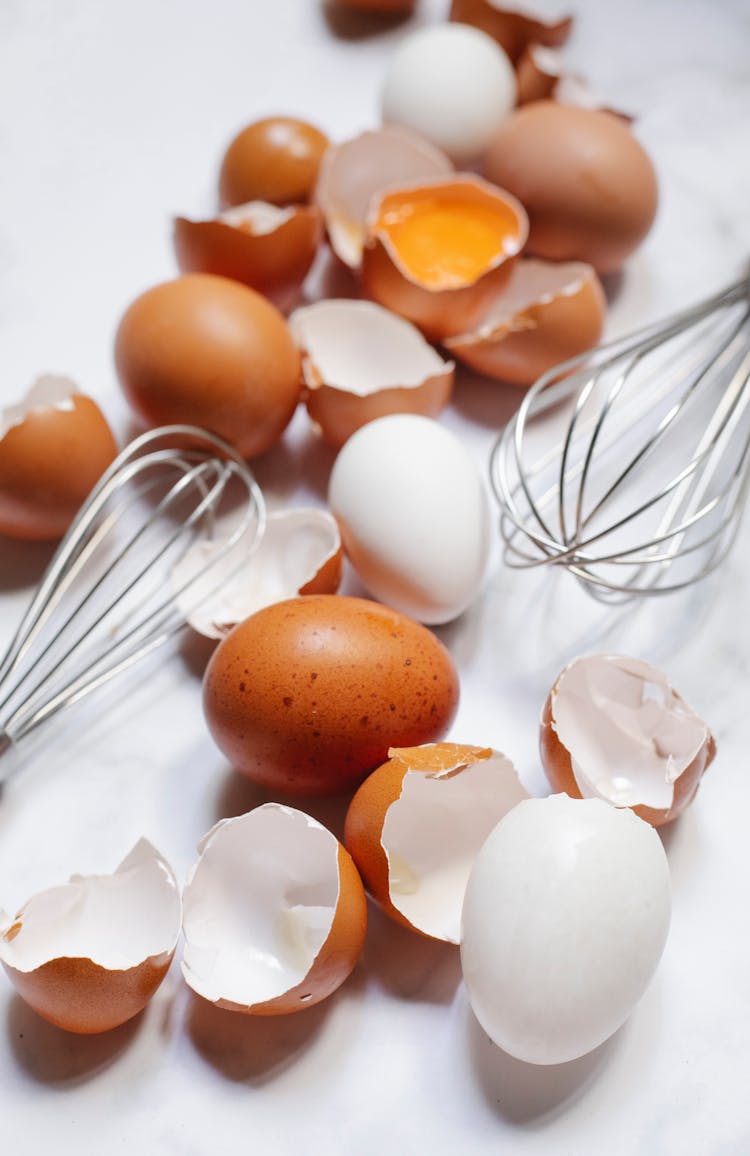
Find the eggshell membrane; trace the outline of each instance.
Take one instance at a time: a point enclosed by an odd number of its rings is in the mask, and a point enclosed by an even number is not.
[[[438,340],[471,329],[488,302],[507,282],[514,259],[525,243],[528,224],[524,208],[513,196],[476,177],[460,176],[451,181],[436,180],[388,192],[372,203],[362,260],[362,285],[367,296],[416,324],[429,339]],[[407,206],[432,202],[447,206],[458,203],[467,206],[469,218],[472,204],[497,210],[498,221],[503,223],[504,234],[502,242],[477,276],[461,286],[443,288],[423,283],[405,262],[386,223],[388,217],[400,214]]]
[[[471,1007],[485,1031],[497,1045],[522,1062],[546,1065],[565,1063],[591,1051],[620,1028],[648,986],[662,954],[670,923],[671,891],[668,861],[660,838],[652,828],[626,809],[614,808],[599,799],[574,800],[563,794],[520,802],[495,827],[476,858],[466,890],[462,920],[461,965]]]
[[[518,60],[527,44],[533,41],[546,46],[560,46],[568,39],[573,25],[572,15],[543,20],[541,12],[535,11],[533,3],[529,6],[497,3],[492,0],[452,0],[450,20],[472,25],[491,36],[501,45],[512,61]]]
[[[472,862],[489,833],[510,808],[528,796],[509,759],[492,749],[449,743],[440,743],[408,749],[391,748],[389,761],[374,771],[356,791],[346,815],[345,842],[371,894],[393,920],[426,936],[458,944],[463,897]]]
[[[664,675],[649,664],[623,656],[602,655],[575,660],[561,672],[544,704],[540,726],[540,750],[543,767],[553,789],[577,798],[598,795],[614,805],[630,807],[641,819],[656,827],[672,821],[691,803],[697,792],[701,777],[712,761],[716,750],[714,739],[707,727],[668,684]],[[561,692],[572,671],[576,671],[576,683],[588,666],[590,689],[583,685],[574,687],[571,693],[583,700],[590,727],[610,726],[610,737],[600,738],[600,750],[610,755],[601,764],[605,774],[595,782],[577,762],[567,744],[574,740],[569,722],[560,736],[561,724],[556,717]],[[611,685],[606,666],[631,679],[637,697],[643,696],[640,712],[645,721],[638,722],[638,705],[626,704]],[[633,770],[629,776],[622,763],[628,749],[622,745],[629,734],[640,729],[642,751],[640,772],[632,754]],[[669,730],[665,729],[665,714],[654,721],[654,689],[659,691],[662,706],[674,720]],[[618,743],[621,753],[612,750],[620,727],[625,738]],[[653,766],[643,766],[643,758],[653,752]],[[592,697],[596,686],[600,687],[601,701],[597,704]],[[682,735],[680,751],[675,741],[678,724]],[[677,774],[669,760],[671,755],[677,765]]]
[[[80,393],[69,378],[45,374],[37,380],[21,403],[0,411],[0,534],[27,540],[54,540],[63,536],[89,492],[117,454],[117,445],[104,415],[92,399]]]
[[[323,234],[322,217],[316,206],[297,206],[281,209],[263,202],[251,202],[246,205],[227,211],[214,220],[196,222],[178,216],[174,224],[174,243],[179,267],[183,273],[200,272],[219,275],[239,281],[265,295],[281,309],[287,308],[297,294],[312,264]]]
[[[606,296],[594,269],[583,263],[553,263],[530,258],[520,260],[515,264],[507,285],[490,304],[474,332],[446,339],[445,348],[478,372],[510,383],[527,386],[555,366],[596,346],[602,335],[606,312]]]
[[[239,569],[236,551],[229,550],[211,567],[211,559],[224,551],[225,535],[220,531],[214,540],[196,542],[172,569],[170,576],[178,605],[191,627],[208,638],[222,638],[239,622],[266,606],[299,594],[335,593],[341,581],[343,549],[336,519],[327,511],[315,508],[293,508],[268,514],[262,537],[249,552],[240,544],[243,561]],[[180,593],[194,575],[204,572],[208,566],[204,596],[197,583]]]
[[[246,1014],[270,1016],[298,1012],[332,995],[355,968],[365,940],[368,907],[361,879],[347,851],[320,823],[301,812],[272,802],[241,816],[218,823],[200,844],[201,857],[192,871],[185,888],[185,953],[182,968],[186,982],[202,997],[224,1009]]]
[[[221,435],[248,458],[263,452],[278,441],[296,409],[301,389],[299,356],[283,317],[271,303],[255,291],[227,278],[194,272],[146,291],[131,304],[120,322],[115,341],[115,358],[120,381],[129,403],[145,423],[152,426],[175,423],[193,424]]]
[[[302,352],[302,372],[307,391],[305,402],[310,416],[327,442],[339,448],[361,425],[390,413],[416,413],[434,417],[447,405],[452,391],[454,372],[453,362],[443,360],[411,324],[371,302],[340,300],[328,300],[297,310],[289,319],[291,331]]]
[[[256,121],[245,127],[230,143],[222,161],[219,182],[222,207],[227,207],[257,200],[283,205],[308,201],[314,188],[321,160],[329,142],[325,134],[309,123],[292,117],[274,116]]]
[[[430,631],[387,607],[366,600],[337,595],[310,595],[270,605],[236,627],[218,646],[209,663],[204,680],[203,705],[210,732],[221,750],[240,772],[261,785],[282,793],[332,794],[353,786],[385,759],[390,745],[415,745],[443,737],[458,709],[458,675],[447,651]]]
[[[606,112],[539,100],[514,111],[498,129],[485,157],[486,177],[512,192],[523,203],[529,216],[528,253],[554,261],[577,260],[588,262],[600,273],[616,272],[649,232],[656,213],[658,198],[656,175],[648,155],[624,123]]]
[[[323,213],[332,250],[347,267],[355,270],[360,268],[368,214],[372,200],[389,188],[408,185],[415,181],[446,175],[453,171],[453,164],[443,152],[410,129],[388,124],[377,130],[368,130],[351,139],[329,147],[321,163],[315,198]]]
[[[142,838],[111,876],[72,877],[69,884],[36,894],[0,933],[0,959],[20,996],[42,1017],[59,1027],[78,1034],[94,1034],[117,1027],[139,1013],[155,993],[169,968],[180,931],[181,909],[176,881],[169,865],[147,841]]]

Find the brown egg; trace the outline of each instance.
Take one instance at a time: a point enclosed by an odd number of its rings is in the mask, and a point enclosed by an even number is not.
[[[548,20],[534,14],[533,5],[506,3],[501,0],[452,0],[450,20],[473,25],[494,38],[514,62],[519,58],[527,44],[532,41],[547,46],[555,47],[563,44],[569,37],[573,22],[572,17],[567,15],[555,20]]]
[[[62,537],[91,489],[116,455],[117,447],[109,425],[95,402],[79,392],[69,379],[48,375],[38,380],[22,403],[0,411],[0,533],[21,539],[52,540]]]
[[[337,6],[368,13],[381,14],[406,14],[412,12],[415,6],[416,0],[336,0]]]
[[[390,746],[410,746],[441,739],[453,719],[458,703],[458,677],[448,652],[428,629],[383,605],[361,599],[334,595],[317,595],[290,600],[267,607],[236,627],[218,646],[206,671],[203,696],[204,710],[213,737],[228,759],[251,780],[277,791],[328,795],[352,786],[386,758]]]
[[[497,130],[484,161],[488,178],[517,196],[528,212],[530,225],[527,252],[552,260],[580,260],[590,263],[600,274],[616,271],[646,236],[654,220],[658,200],[656,177],[650,158],[623,121],[607,113],[539,100],[515,111]]]
[[[307,201],[314,188],[321,159],[328,145],[328,138],[311,124],[295,118],[279,116],[257,120],[241,131],[230,144],[223,159],[220,175],[220,199],[224,207],[243,204],[250,201],[259,200],[281,205]]]
[[[209,429],[230,441],[247,458],[263,452],[277,442],[294,413],[301,392],[299,355],[281,313],[260,294],[227,278],[195,273],[158,285],[144,293],[128,308],[119,325],[115,345],[117,371],[126,396],[136,412],[149,425],[188,423]]]

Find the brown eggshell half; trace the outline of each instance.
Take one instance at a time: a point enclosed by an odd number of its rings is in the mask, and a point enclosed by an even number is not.
[[[90,491],[117,454],[117,446],[109,425],[95,401],[79,392],[68,378],[47,375],[38,379],[21,404],[0,411],[0,534],[26,540],[54,540],[62,537]]]
[[[525,244],[528,226],[526,213],[521,203],[512,195],[474,176],[460,175],[448,181],[439,179],[388,192],[372,202],[362,261],[362,285],[367,296],[413,323],[430,339],[439,340],[471,329],[489,301],[507,282],[514,259]],[[505,244],[479,276],[464,286],[453,288],[434,288],[419,282],[404,263],[387,230],[381,227],[380,220],[410,204],[429,197],[449,202],[453,200],[493,207],[507,222],[508,229]]]
[[[475,331],[447,339],[444,345],[454,356],[482,374],[518,385],[528,386],[557,365],[596,346],[602,334],[606,312],[606,298],[600,282],[592,267],[582,263],[553,263],[530,258],[517,261],[506,286],[490,305]]]
[[[272,116],[251,123],[238,133],[228,147],[222,162],[219,182],[222,207],[228,207],[258,200],[280,205],[305,202],[309,199],[315,186],[321,159],[328,146],[328,138],[316,127],[301,119],[285,116]]]
[[[547,777],[554,792],[563,792],[575,798],[583,798],[573,767],[571,753],[560,739],[555,726],[554,707],[561,680],[567,671],[563,671],[555,682],[544,704],[541,715],[539,736],[541,761]],[[690,762],[674,781],[672,805],[666,808],[655,808],[643,805],[633,805],[629,807],[641,818],[656,828],[674,820],[688,807],[695,797],[702,777],[715,757],[716,745],[712,734],[707,729],[705,741]],[[677,700],[682,703],[681,697],[674,692]]]
[[[543,20],[534,13],[533,6],[505,4],[491,0],[452,0],[450,15],[452,21],[473,25],[494,38],[501,46],[513,62],[517,61],[527,44],[533,41],[546,46],[555,47],[562,45],[569,37],[573,23],[573,16],[566,16],[554,21]]]
[[[226,212],[215,220],[195,222],[178,216],[174,223],[174,242],[178,264],[183,273],[198,272],[214,274],[234,279],[262,293],[281,309],[287,309],[297,294],[312,264],[323,234],[322,217],[316,206],[295,206],[284,209],[256,202]]]
[[[384,760],[391,745],[410,746],[443,738],[456,712],[459,690],[457,673],[447,650],[428,629],[385,606],[362,599],[336,595],[313,595],[276,603],[241,623],[219,644],[206,670],[203,692],[204,711],[212,736],[229,761],[251,780],[278,792],[324,795],[350,788]]]

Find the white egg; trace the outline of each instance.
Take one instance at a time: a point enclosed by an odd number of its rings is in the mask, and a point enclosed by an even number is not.
[[[458,165],[475,160],[485,151],[495,130],[514,107],[516,96],[516,84],[514,70],[505,52],[490,36],[472,27],[458,23],[444,23],[420,29],[405,37],[389,61],[383,89],[382,114],[384,123],[397,123],[413,129],[441,149]]]
[[[489,512],[486,492],[475,462],[455,435],[432,419],[407,413],[380,418],[360,428],[343,446],[333,466],[329,489],[329,504],[340,525],[344,550],[364,583],[376,598],[422,622],[435,624],[455,619],[473,600],[481,587],[489,551]]]
[[[476,859],[466,891],[462,920],[461,963],[471,1005],[481,1025],[496,1044],[518,1059],[535,1064],[554,1064],[572,1060],[594,1049],[620,1027],[646,989],[662,953],[668,931],[671,902],[669,870],[663,846],[655,830],[627,809],[618,809],[599,799],[579,800],[559,795],[520,802],[494,829]]]

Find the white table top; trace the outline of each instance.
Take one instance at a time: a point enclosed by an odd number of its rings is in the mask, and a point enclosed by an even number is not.
[[[46,1025],[0,980],[0,1093],[3,1138],[9,1152],[196,1154],[219,1152],[424,1153],[719,1154],[750,1152],[750,937],[748,891],[750,872],[747,681],[750,658],[748,528],[717,577],[691,592],[617,612],[595,605],[565,575],[512,573],[496,558],[482,598],[460,621],[439,631],[461,670],[462,700],[451,738],[499,747],[514,759],[531,791],[545,791],[537,753],[537,719],[544,696],[562,664],[587,649],[634,653],[657,663],[715,731],[719,753],[694,806],[665,836],[674,883],[673,925],[656,979],[623,1030],[591,1056],[558,1068],[527,1068],[491,1046],[468,1009],[456,949],[410,936],[373,911],[365,955],[351,980],[327,1003],[295,1017],[253,1021],[192,1002],[175,965],[144,1015],[102,1037],[76,1038]],[[130,0],[107,4],[5,0],[0,7],[0,405],[16,400],[42,369],[65,371],[98,399],[123,437],[129,424],[111,363],[112,332],[126,304],[143,289],[175,274],[168,223],[173,212],[200,214],[213,208],[217,163],[229,138],[246,122],[274,111],[305,115],[339,139],[376,124],[383,62],[409,24],[358,36],[325,19],[319,0],[213,0]],[[609,4],[575,0],[577,23],[568,58],[614,103],[638,112],[636,131],[656,161],[662,196],[657,225],[616,288],[607,331],[615,335],[700,297],[735,276],[750,248],[750,88],[748,0]],[[0,801],[0,904],[12,911],[33,892],[69,875],[111,869],[141,834],[153,840],[184,879],[200,837],[219,817],[252,807],[260,794],[231,771],[205,732],[199,702],[199,665],[173,653],[143,680],[124,681],[101,709],[85,708],[49,731]],[[314,444],[301,411],[279,447],[255,464],[271,503],[322,500],[331,456]],[[497,428],[517,402],[513,390],[465,378],[445,419],[485,461]],[[0,642],[8,638],[49,551],[4,541],[0,545]],[[345,803],[317,803],[316,813],[339,830]],[[448,2],[423,0],[416,22],[442,19]]]

